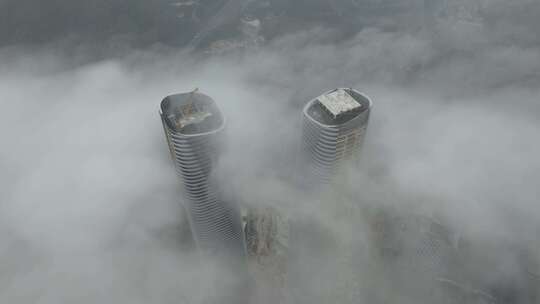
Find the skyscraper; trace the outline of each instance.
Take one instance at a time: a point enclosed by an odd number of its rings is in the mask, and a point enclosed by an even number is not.
[[[357,158],[365,135],[372,103],[368,97],[351,88],[340,88],[328,92],[308,102],[303,111],[303,141],[304,155],[307,159],[307,183],[311,185],[330,183],[343,160]]]
[[[210,254],[229,255],[233,257],[241,257],[245,255],[245,247],[239,211],[233,203],[224,200],[213,177],[220,147],[219,140],[225,127],[225,119],[213,99],[206,95],[195,92],[167,96],[161,103],[160,115],[162,120],[169,148],[184,189],[184,206],[188,216],[191,228],[196,244],[203,253]]]

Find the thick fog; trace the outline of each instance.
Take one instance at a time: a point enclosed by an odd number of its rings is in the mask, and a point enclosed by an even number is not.
[[[181,48],[192,37],[181,28],[161,30],[159,22],[140,28],[121,25],[130,41],[108,34],[107,29],[84,27],[84,37],[64,40],[64,19],[54,17],[58,10],[33,7],[32,1],[0,1],[1,16],[14,12],[34,12],[30,19],[16,14],[4,19],[0,37],[0,176],[0,303],[205,303],[220,292],[213,273],[194,251],[182,214],[180,188],[170,157],[158,112],[159,101],[167,95],[197,88],[214,98],[227,117],[227,150],[220,161],[222,187],[244,205],[276,205],[295,224],[327,241],[300,240],[291,259],[293,297],[300,303],[349,303],[335,296],[333,276],[339,276],[342,266],[321,262],[340,246],[351,245],[361,265],[351,270],[365,290],[377,276],[368,266],[371,244],[364,211],[380,208],[401,213],[419,213],[442,218],[457,233],[476,245],[486,265],[467,265],[490,286],[509,285],[508,295],[524,288],[523,277],[538,270],[522,261],[524,252],[540,260],[540,189],[540,45],[537,1],[468,1],[478,6],[474,20],[452,16],[425,17],[426,11],[407,13],[415,22],[400,20],[390,27],[374,18],[373,24],[312,24],[281,33],[257,47],[210,55],[203,50],[188,52]],[[334,87],[352,87],[371,96],[374,105],[359,168],[349,170],[341,192],[312,196],[295,187],[294,178],[301,136],[301,107],[309,100]],[[149,1],[143,5],[154,8],[139,20],[155,20],[154,12],[163,10],[161,1]],[[356,296],[355,303],[373,302],[374,293],[396,293],[374,289]],[[98,23],[109,10],[96,15],[86,12],[83,19]],[[524,296],[508,296],[507,303],[528,303]],[[391,19],[394,13],[382,9],[380,19]],[[53,3],[77,12],[74,4]],[[47,39],[36,37],[47,28]],[[303,15],[294,16],[302,23]],[[116,9],[124,14],[121,4]]]

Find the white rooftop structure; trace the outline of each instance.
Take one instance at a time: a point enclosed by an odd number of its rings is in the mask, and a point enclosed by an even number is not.
[[[182,113],[187,116],[184,116],[178,117],[177,121],[177,128],[181,129],[189,125],[193,124],[197,124],[202,122],[207,118],[213,115],[210,112],[198,111],[197,112],[193,111],[194,112]]]
[[[358,109],[363,106],[357,101],[344,89],[338,89],[318,97],[318,100],[327,111],[335,118],[342,114]]]

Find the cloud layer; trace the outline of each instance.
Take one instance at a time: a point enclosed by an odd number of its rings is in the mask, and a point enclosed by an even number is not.
[[[228,117],[228,150],[221,161],[230,190],[240,201],[250,204],[277,204],[304,227],[314,227],[330,243],[303,241],[298,250],[302,255],[299,287],[314,293],[298,299],[312,302],[333,291],[314,288],[319,279],[305,277],[305,265],[320,265],[318,258],[352,240],[358,251],[370,247],[365,230],[349,235],[339,223],[340,210],[329,206],[328,198],[312,199],[289,184],[300,136],[300,109],[306,101],[333,87],[352,86],[370,95],[375,103],[360,170],[351,173],[349,185],[340,200],[356,206],[387,206],[401,210],[442,214],[458,232],[481,244],[507,244],[508,251],[492,254],[494,279],[521,276],[517,261],[522,250],[538,249],[540,210],[538,206],[540,107],[538,102],[540,74],[540,46],[534,28],[536,21],[528,14],[539,7],[533,2],[522,1],[512,6],[494,1],[484,5],[481,21],[474,23],[442,18],[432,28],[390,30],[379,27],[364,28],[348,40],[334,41],[335,29],[315,28],[276,38],[262,49],[202,59],[173,49],[156,48],[129,52],[118,58],[83,64],[93,53],[80,47],[74,52],[47,47],[32,50],[14,45],[0,49],[0,181],[3,186],[0,195],[0,286],[0,300],[11,303],[105,302],[130,303],[199,303],[204,300],[211,271],[199,264],[194,251],[181,240],[183,228],[177,181],[170,162],[157,111],[159,101],[166,95],[198,87],[215,99]],[[340,267],[330,263],[327,273],[339,275]],[[368,270],[358,270],[360,277],[369,278]],[[349,219],[362,224],[362,217]],[[360,301],[370,300],[363,294]]]

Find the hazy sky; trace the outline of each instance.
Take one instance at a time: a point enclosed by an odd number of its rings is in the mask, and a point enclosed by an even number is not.
[[[358,205],[381,204],[441,213],[450,219],[455,229],[475,240],[505,242],[538,250],[540,156],[540,45],[537,1],[467,1],[481,8],[474,21],[444,16],[421,28],[406,26],[389,28],[377,25],[359,28],[352,38],[335,42],[336,29],[320,24],[278,37],[257,49],[211,57],[186,54],[164,39],[165,48],[149,29],[140,48],[129,48],[110,42],[108,34],[100,34],[104,43],[94,44],[91,39],[71,44],[51,39],[28,38],[24,44],[14,44],[18,26],[33,38],[61,12],[30,1],[0,1],[0,17],[12,30],[0,29],[0,149],[0,247],[0,302],[13,303],[154,303],[201,303],[208,293],[208,271],[179,240],[181,222],[178,183],[171,164],[158,113],[158,104],[165,95],[197,88],[214,97],[227,116],[229,150],[221,161],[231,190],[242,202],[267,204],[274,201],[293,218],[313,220],[335,238],[341,238],[334,216],[300,193],[286,182],[300,135],[300,109],[305,102],[331,88],[348,85],[368,94],[375,101],[360,171],[353,172],[346,200]],[[512,277],[518,270],[516,252],[493,257],[498,263],[492,277]],[[155,9],[141,12],[140,20],[155,20],[154,12],[162,9],[160,1],[138,1]],[[83,2],[53,2],[70,11]],[[61,17],[52,31],[65,31]],[[111,45],[123,49],[109,58]],[[22,10],[7,21],[1,17]],[[160,28],[157,21],[142,28]],[[116,9],[122,16],[124,7],[119,4]],[[360,240],[366,232],[357,231]],[[94,19],[89,10],[85,18]]]

